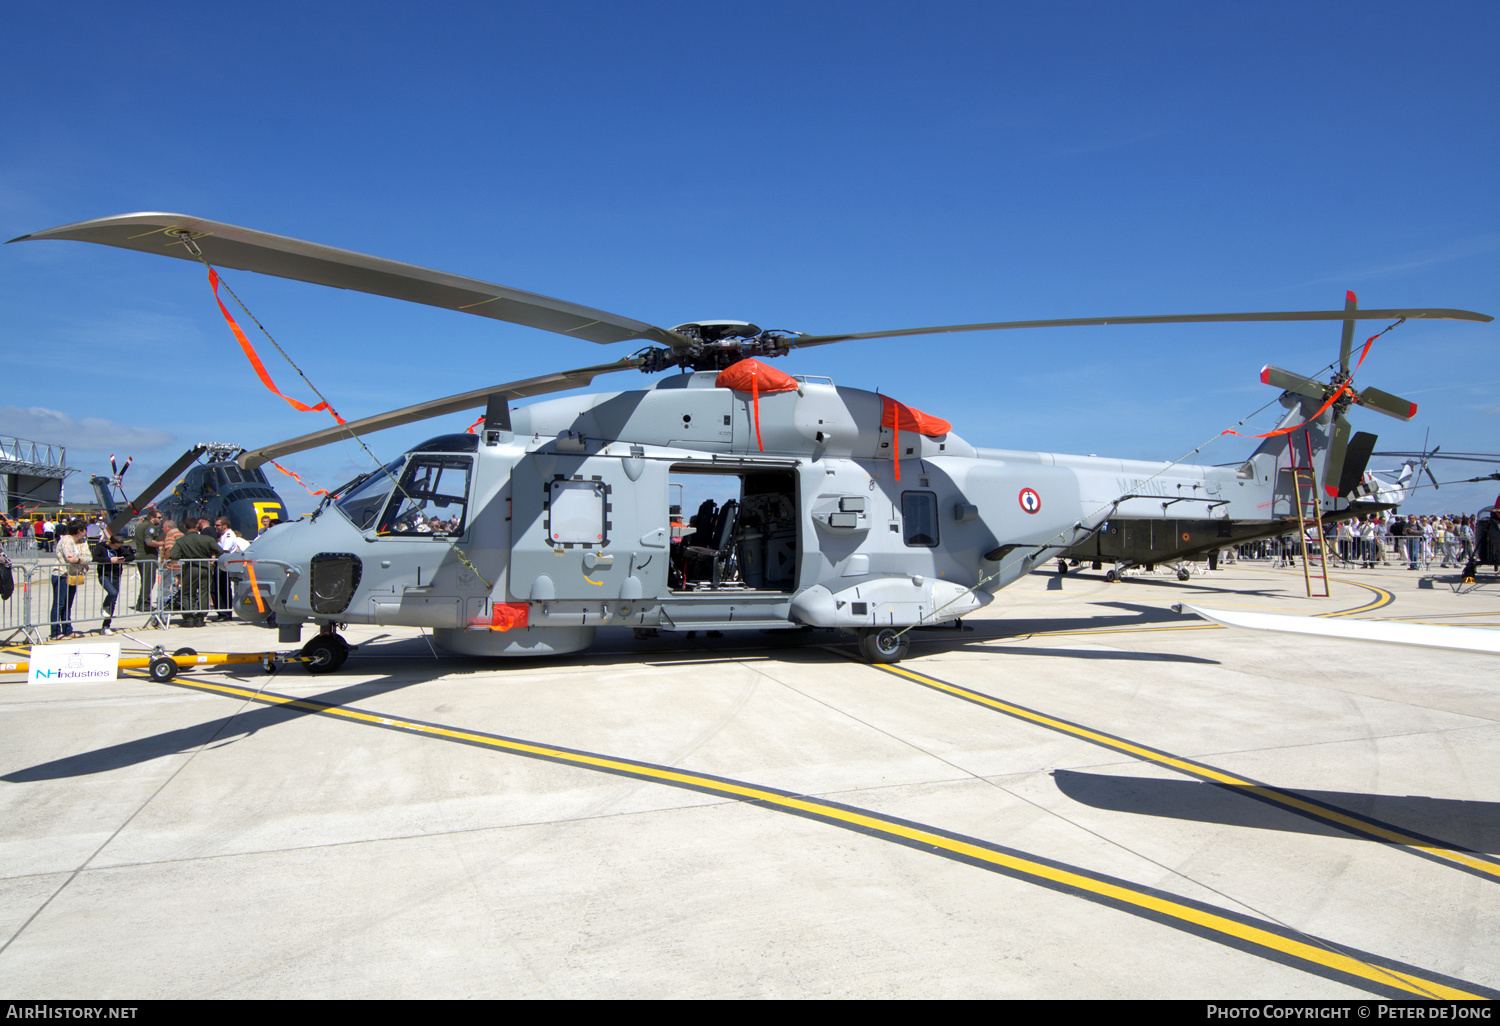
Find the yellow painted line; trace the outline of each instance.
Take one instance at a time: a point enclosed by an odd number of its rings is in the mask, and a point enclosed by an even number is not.
[[[1420,969],[1338,946],[1256,919],[963,836],[947,834],[865,810],[730,779],[701,775],[667,767],[387,716],[356,709],[200,680],[172,682],[172,686],[304,710],[356,722],[466,743],[760,803],[968,863],[1057,890],[1089,897],[1116,908],[1279,962],[1346,982],[1363,981],[1377,992],[1449,1000],[1475,1000],[1500,996],[1481,986],[1428,973]]]
[[[1340,810],[1332,809],[1262,783],[1202,763],[1180,757],[1033,710],[896,665],[882,665],[875,668],[1032,723],[1194,777],[1244,791],[1274,803],[1339,826],[1353,832],[1420,851],[1436,859],[1452,863],[1500,880],[1500,865]],[[1323,615],[1346,615],[1387,605],[1395,599],[1391,592],[1368,585],[1359,585],[1377,593],[1372,603],[1351,610]],[[840,652],[848,658],[855,658],[847,652]],[[1063,634],[1083,632],[1053,632]]]
[[[1225,629],[1217,624],[1199,622],[1151,626],[1123,625],[1113,627],[1085,628],[1051,631],[1035,631],[1003,638],[988,639],[984,644],[995,644],[1024,638],[1073,636],[1120,633],[1145,633],[1202,630],[1220,630]],[[1376,597],[1370,603],[1350,609],[1321,613],[1305,614],[1326,617],[1349,616],[1384,607],[1394,601],[1394,595],[1390,592],[1374,586],[1356,582],[1345,582],[1376,593]],[[1269,611],[1266,607],[1242,605],[1241,607]]]
[[[1208,765],[1169,754],[980,694],[900,667],[879,667],[941,691],[986,705],[1008,714],[1131,756],[1206,780],[1242,790],[1323,820],[1393,843],[1421,850],[1439,858],[1457,863],[1500,879],[1500,865],[1471,857],[1346,813],[1332,810],[1294,795]]]

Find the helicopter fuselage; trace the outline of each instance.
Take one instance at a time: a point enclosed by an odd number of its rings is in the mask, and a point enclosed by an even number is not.
[[[951,622],[990,602],[994,593],[1120,519],[1200,518],[1267,521],[1287,513],[1291,499],[1278,470],[1288,462],[1266,446],[1241,467],[1207,467],[976,448],[951,431],[928,435],[883,424],[886,397],[814,377],[799,378],[797,390],[756,396],[716,385],[714,371],[665,378],[650,389],[551,399],[509,412],[509,430],[439,436],[357,482],[313,515],[262,533],[237,566],[236,614],[255,621],[274,613],[279,625],[361,623],[428,627],[442,648],[465,654],[507,656],[561,653],[588,647],[600,625],[676,630],[818,627],[860,630]],[[674,529],[672,484],[700,479],[730,486],[724,502],[700,506],[696,522]],[[1315,452],[1326,448],[1326,424],[1318,422],[1319,441],[1309,441]]]

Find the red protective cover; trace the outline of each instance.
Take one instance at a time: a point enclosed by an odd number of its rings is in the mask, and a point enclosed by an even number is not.
[[[917,433],[930,437],[937,437],[951,432],[951,423],[941,418],[926,414],[891,398],[883,395],[883,407],[882,426],[889,429]]]
[[[794,390],[799,386],[793,377],[753,359],[746,359],[733,364],[719,373],[715,381],[716,387],[727,388],[742,392],[775,393]]]
[[[528,625],[529,603],[522,603],[497,603],[493,605],[490,629],[496,631],[504,631],[514,628],[525,629]]]

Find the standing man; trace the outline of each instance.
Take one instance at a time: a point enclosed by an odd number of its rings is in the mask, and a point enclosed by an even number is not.
[[[214,539],[200,532],[197,524],[192,524],[174,543],[169,553],[169,559],[185,561],[181,564],[182,593],[184,601],[184,627],[205,627],[210,598],[212,563],[207,561],[216,559],[221,550]]]
[[[227,571],[216,565],[213,572],[211,589],[213,606],[216,611],[215,619],[219,621],[233,620],[233,614],[230,610],[232,599],[232,587]],[[236,538],[227,517],[222,516],[217,519],[215,527],[217,544],[221,553],[236,551]]]
[[[149,611],[152,606],[156,572],[161,555],[158,550],[162,540],[161,512],[151,506],[134,530],[134,547],[137,555],[141,584],[137,600],[133,608],[140,612]]]

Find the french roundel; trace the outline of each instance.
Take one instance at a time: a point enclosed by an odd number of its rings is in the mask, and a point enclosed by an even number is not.
[[[1028,514],[1037,514],[1041,507],[1041,500],[1037,490],[1028,487],[1021,490],[1018,497],[1021,508]]]

